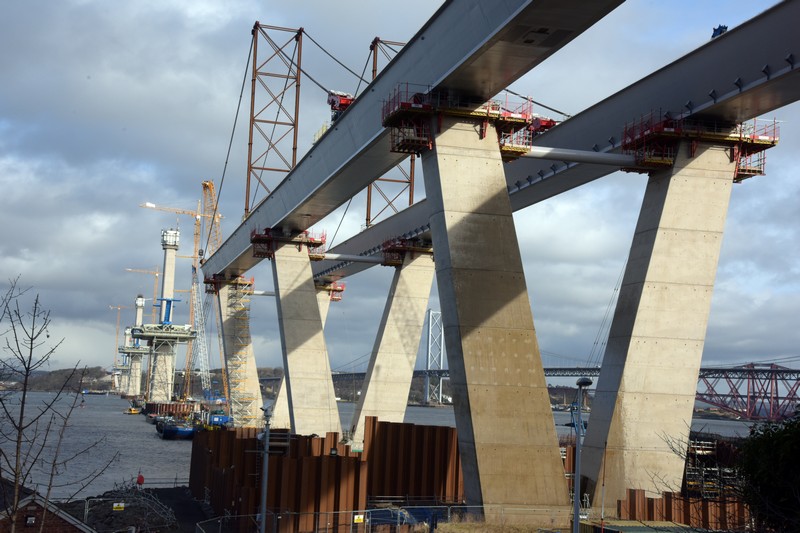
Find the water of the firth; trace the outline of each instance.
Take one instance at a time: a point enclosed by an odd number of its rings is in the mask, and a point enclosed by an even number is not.
[[[191,441],[160,440],[154,426],[147,423],[144,416],[122,414],[129,402],[112,395],[106,396],[87,395],[84,399],[84,407],[75,410],[70,420],[61,454],[62,458],[70,456],[82,448],[98,440],[103,440],[101,445],[87,454],[81,455],[57,476],[59,484],[69,485],[71,481],[84,477],[88,472],[98,469],[118,454],[117,459],[86,489],[80,493],[80,497],[95,496],[114,488],[115,484],[132,481],[141,471],[147,485],[188,485]],[[405,421],[423,425],[455,425],[452,407],[408,407]],[[740,421],[695,419],[691,429],[727,436],[747,436],[750,424]],[[568,435],[572,429],[566,426],[570,421],[569,412],[554,412],[557,434]],[[348,428],[355,404],[340,402],[338,405],[343,426]],[[32,404],[37,406],[53,396],[47,393],[33,393]],[[68,497],[73,491],[68,488],[54,489],[52,498]]]

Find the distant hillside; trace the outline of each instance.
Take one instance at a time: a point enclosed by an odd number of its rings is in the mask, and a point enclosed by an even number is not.
[[[79,386],[83,389],[104,390],[109,390],[111,386],[111,381],[109,378],[109,374],[103,367],[92,367],[86,369],[83,385],[79,384],[80,370],[76,372],[66,385],[69,390],[78,390]],[[59,391],[73,371],[72,369],[62,369],[46,372],[37,372],[30,377],[29,388],[30,391]],[[22,386],[18,383],[14,383],[9,381],[5,381],[5,388],[9,390],[13,390]]]

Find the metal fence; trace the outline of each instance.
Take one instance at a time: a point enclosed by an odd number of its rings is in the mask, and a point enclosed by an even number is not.
[[[470,523],[480,523],[485,520],[497,524],[534,522],[543,523],[542,519],[557,521],[559,517],[550,508],[489,506],[441,505],[437,506],[421,506],[385,507],[354,511],[323,513],[276,513],[268,512],[264,530],[267,533],[311,533],[326,532],[349,533],[390,533],[434,531],[439,524],[451,522]],[[231,515],[211,519],[197,524],[195,533],[232,533],[255,532],[260,530],[260,515],[235,516]]]
[[[141,488],[172,488],[189,485],[189,477],[179,477],[176,475],[175,477],[154,478],[150,477],[146,478]]]

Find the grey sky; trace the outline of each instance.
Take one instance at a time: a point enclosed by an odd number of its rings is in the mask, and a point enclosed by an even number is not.
[[[210,179],[219,187],[245,69],[253,22],[295,28],[300,27],[353,70],[362,71],[373,37],[401,41],[409,39],[440,4],[417,0],[400,4],[365,2],[343,13],[328,2],[275,2],[35,0],[5,3],[0,10],[0,70],[3,74],[0,106],[0,279],[22,276],[22,285],[32,286],[52,313],[54,338],[66,338],[53,367],[82,363],[109,367],[114,359],[116,313],[109,305],[131,305],[137,292],[152,297],[153,277],[124,270],[161,268],[160,230],[180,223],[184,254],[191,249],[192,219],[137,207],[146,201],[192,211],[201,195],[201,180]],[[800,106],[795,104],[774,113],[783,122],[781,144],[768,153],[767,174],[734,187],[710,319],[704,365],[795,357],[800,339],[800,252],[797,167],[794,157],[800,147]],[[644,176],[618,173],[516,214],[534,315],[545,364],[567,364],[549,353],[585,360],[591,350],[626,257],[645,183]],[[766,8],[767,4],[740,1],[666,2],[632,0],[514,85],[512,89],[561,110],[576,113],[706,42],[717,24],[736,25]],[[387,268],[374,268],[349,280],[343,302],[332,305],[326,330],[333,367],[351,368],[370,351],[391,274]],[[224,236],[233,230],[243,210],[248,99],[244,100],[221,194]],[[257,359],[261,366],[281,365],[273,300],[257,299],[252,312]],[[314,133],[329,116],[324,93],[307,79],[301,88],[300,151],[308,149]],[[303,68],[327,88],[354,92],[357,81],[306,41]],[[345,216],[337,243],[363,225],[363,198],[358,197]],[[253,271],[258,289],[271,289],[269,266],[266,262]],[[177,288],[189,289],[189,261],[178,262]],[[332,236],[342,216],[342,208],[317,228]],[[179,304],[177,320],[188,321],[188,306]],[[122,309],[122,325],[132,322],[133,309]],[[421,179],[416,196],[425,195]]]

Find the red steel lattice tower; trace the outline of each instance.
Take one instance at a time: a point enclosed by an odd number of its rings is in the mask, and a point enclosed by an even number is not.
[[[271,191],[296,164],[297,154],[303,28],[293,29],[263,25],[257,22],[253,26],[250,122],[248,144],[248,164],[245,197],[244,217],[249,216],[251,207],[257,204],[257,198],[266,197]],[[256,190],[250,190],[253,180],[257,185]],[[277,179],[266,179],[266,175],[276,175]],[[281,40],[272,39],[279,34],[285,38]],[[267,46],[260,48],[259,42]]]

